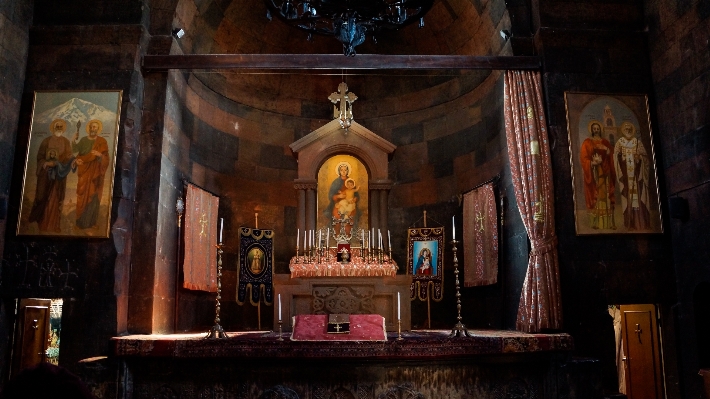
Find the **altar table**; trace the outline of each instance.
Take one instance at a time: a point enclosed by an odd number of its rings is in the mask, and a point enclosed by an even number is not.
[[[159,397],[177,397],[184,399],[217,398],[252,399],[271,397],[303,399],[344,398],[378,399],[391,397],[441,399],[496,399],[514,397],[557,399],[570,397],[573,367],[567,363],[573,346],[572,338],[566,334],[528,334],[511,331],[471,330],[472,337],[451,338],[448,330],[402,332],[403,340],[397,340],[397,333],[389,333],[386,341],[355,341],[333,342],[291,341],[288,333],[279,334],[272,332],[226,332],[230,337],[223,339],[204,339],[206,334],[174,335],[135,335],[112,338],[113,353],[108,360],[119,361],[119,378],[125,390],[123,398],[148,399]],[[275,390],[290,396],[272,396]],[[91,370],[101,370],[98,364]],[[90,381],[92,387],[102,388]]]

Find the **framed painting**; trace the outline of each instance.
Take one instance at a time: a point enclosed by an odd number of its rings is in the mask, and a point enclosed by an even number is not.
[[[122,91],[35,91],[23,182],[23,186],[16,235],[82,237],[108,238],[109,234],[114,171],[121,105]]]
[[[410,299],[418,298],[426,301],[430,294],[435,301],[440,301],[443,297],[443,267],[445,242],[444,241],[444,227],[435,227],[433,228],[408,228],[408,257],[407,268],[408,274],[412,275],[412,282],[410,292]]]
[[[576,231],[577,235],[659,233],[663,231],[654,148],[651,130],[647,96],[565,92],[565,100],[570,148]]]
[[[317,224],[317,229],[326,228],[331,229],[332,237],[339,243],[348,243],[355,240],[359,240],[361,230],[368,230],[368,175],[366,167],[360,160],[353,156],[340,153],[329,158],[323,163],[318,172],[317,207],[318,211]]]

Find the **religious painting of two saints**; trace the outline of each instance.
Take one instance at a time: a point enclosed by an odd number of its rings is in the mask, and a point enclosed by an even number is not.
[[[647,97],[643,95],[621,95],[565,92],[571,159],[576,228],[577,235],[645,233],[662,233],[662,225],[654,149],[651,131]]]
[[[82,237],[109,237],[112,190],[122,91],[86,91],[80,92],[54,91],[50,92],[35,92],[33,109],[23,181],[23,188],[17,230],[17,235],[32,235]]]

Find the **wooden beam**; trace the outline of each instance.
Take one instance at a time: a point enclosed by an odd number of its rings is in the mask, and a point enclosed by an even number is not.
[[[518,69],[540,69],[540,59],[536,56],[476,56],[454,55],[386,55],[362,54],[351,57],[338,54],[198,54],[194,55],[145,55],[143,61],[143,67],[147,70],[190,69],[251,69],[274,70],[320,70],[324,69],[339,70],[343,69],[354,70],[385,69],[433,70],[442,69],[493,69],[497,70]]]

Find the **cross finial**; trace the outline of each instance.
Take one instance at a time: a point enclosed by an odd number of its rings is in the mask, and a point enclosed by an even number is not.
[[[339,119],[341,127],[347,130],[351,124],[353,119],[352,108],[352,103],[357,100],[358,97],[352,92],[348,92],[347,83],[341,82],[338,87],[338,92],[334,92],[327,98],[334,104],[340,103],[339,106],[334,106],[334,119]]]

